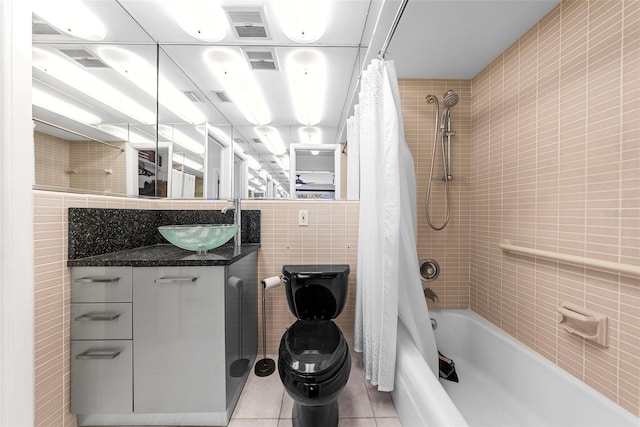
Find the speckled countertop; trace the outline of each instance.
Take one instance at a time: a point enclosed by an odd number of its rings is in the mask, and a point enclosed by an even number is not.
[[[229,265],[251,253],[258,250],[260,243],[243,244],[237,251],[232,243],[208,251],[206,255],[198,255],[194,252],[185,250],[169,244],[162,244],[143,247],[77,259],[68,260],[67,265],[71,267],[88,266],[122,266],[145,267],[168,266],[222,266]]]

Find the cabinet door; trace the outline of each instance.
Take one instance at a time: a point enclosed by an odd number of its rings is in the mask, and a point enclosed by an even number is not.
[[[135,354],[134,359],[134,413],[206,412],[225,411],[224,345],[225,341],[224,306],[225,267],[156,267],[156,268],[134,268],[133,305]]]
[[[71,398],[72,414],[108,414],[112,413],[123,414],[132,412],[132,342],[128,340],[107,340],[103,341],[72,341],[71,348]]]
[[[73,267],[71,274],[71,302],[131,302],[132,296],[132,290],[131,286],[132,276],[132,267]]]

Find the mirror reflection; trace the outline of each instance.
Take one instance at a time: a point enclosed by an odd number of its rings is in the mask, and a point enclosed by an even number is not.
[[[345,142],[343,126],[351,106],[367,45],[372,35],[379,1],[306,1],[297,15],[280,0],[231,1],[209,2],[202,0],[176,1],[94,0],[77,2],[35,1],[33,19],[33,114],[35,126],[37,186],[65,190],[177,198],[340,198],[340,152],[336,147]],[[295,151],[295,145],[319,145],[320,149]]]

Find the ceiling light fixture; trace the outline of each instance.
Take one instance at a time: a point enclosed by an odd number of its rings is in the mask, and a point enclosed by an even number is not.
[[[288,38],[295,42],[302,43],[311,43],[317,41],[325,33],[328,21],[330,5],[330,0],[276,0],[274,3],[276,13],[282,30]]]
[[[104,25],[91,10],[85,6],[85,4],[77,0],[66,0],[62,2],[58,2],[49,0],[34,0],[32,8],[33,12],[63,33],[76,37],[92,41],[99,41],[104,39],[106,35],[106,30]]]
[[[177,154],[173,154],[172,158],[174,162],[197,171],[201,171],[204,169],[203,165],[186,157],[183,155]]]
[[[219,0],[166,0],[161,3],[166,6],[169,13],[183,30],[192,37],[199,40],[207,42],[220,42],[226,35],[228,26],[223,9],[221,8]]]
[[[37,88],[33,88],[32,93],[32,103],[37,106],[81,123],[88,124],[97,124],[101,122],[101,120],[98,116],[86,111],[81,108],[60,99],[48,93],[44,92]]]
[[[271,115],[266,102],[255,78],[241,53],[237,49],[223,48],[211,48],[204,53],[205,62],[216,78],[223,86],[225,91],[243,115],[247,121],[255,125],[265,125],[271,121]]]
[[[112,68],[154,98],[158,95],[158,101],[164,106],[186,122],[192,124],[199,124],[205,122],[205,117],[203,113],[187,96],[161,75],[157,74],[156,68],[143,58],[127,49],[115,46],[108,46],[98,49],[98,56]],[[158,79],[159,87],[155,86]]]
[[[320,155],[319,154],[319,150],[311,150],[311,154],[314,156]]]
[[[85,71],[78,65],[67,60],[61,56],[40,48],[32,48],[32,66],[72,87],[124,114],[144,124],[155,124],[155,114],[108,84]]]
[[[132,130],[126,127],[127,125],[120,126],[111,124],[101,124],[96,127],[102,131],[110,134],[124,141],[127,141],[132,143],[149,144],[155,144],[155,140],[148,136]]]
[[[298,133],[301,143],[306,144],[322,144],[322,132],[321,128],[317,127],[302,127],[298,129]]]
[[[277,155],[281,155],[286,153],[286,149],[281,137],[277,129],[273,127],[269,126],[258,126],[254,128],[256,134],[269,151],[273,154]]]
[[[289,55],[286,60],[288,79],[293,99],[294,108],[297,120],[302,124],[306,126],[312,126],[317,124],[321,121],[325,104],[326,82],[326,62],[324,56],[316,50],[304,49],[306,50],[298,50]]]
[[[247,154],[244,154],[245,158],[245,160],[250,168],[256,171],[260,171],[261,170],[261,166],[259,162],[257,161],[251,156]]]
[[[290,158],[287,154],[279,156],[274,156],[274,158],[277,163],[283,171],[289,171],[290,169]]]
[[[205,151],[204,146],[182,132],[172,126],[166,125],[160,125],[158,133],[164,137],[172,141],[187,150],[199,155],[204,155]]]

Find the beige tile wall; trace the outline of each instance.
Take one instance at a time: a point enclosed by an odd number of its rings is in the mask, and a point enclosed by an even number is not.
[[[36,185],[51,186],[61,188],[70,188],[70,176],[68,172],[70,170],[69,161],[70,142],[66,140],[39,132],[34,132],[35,183]]]
[[[527,257],[503,254],[496,244],[504,237],[519,245],[635,265],[640,264],[640,50],[640,1],[564,1],[472,80],[471,225],[470,308],[633,413],[640,414],[640,279]],[[610,320],[610,347],[602,348],[567,333],[557,325],[556,307],[564,300],[607,314]]]
[[[417,245],[419,259],[435,259],[441,267],[440,275],[436,280],[423,284],[432,288],[439,297],[439,303],[429,305],[433,308],[469,308],[469,222],[470,196],[471,81],[458,80],[400,79],[399,83],[404,119],[405,137],[413,156],[417,182],[417,214],[418,218]],[[451,140],[451,169],[454,179],[449,183],[451,199],[451,218],[448,225],[442,231],[436,231],[430,228],[425,219],[425,201],[433,149],[436,106],[426,102],[425,97],[430,94],[436,95],[442,103],[443,94],[449,89],[454,90],[459,96],[459,103],[451,109],[451,125],[456,134]],[[446,199],[444,189],[442,158],[439,138],[438,136],[430,202],[430,214],[434,226],[440,226],[444,223]]]

